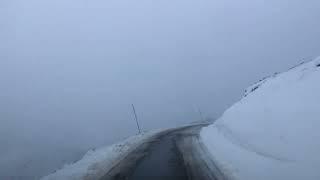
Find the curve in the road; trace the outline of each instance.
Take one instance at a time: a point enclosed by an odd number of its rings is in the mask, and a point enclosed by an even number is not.
[[[114,166],[111,170],[104,175],[100,180],[147,180],[151,179],[158,180],[162,179],[171,180],[226,180],[225,175],[214,162],[206,148],[201,142],[199,138],[199,133],[202,127],[207,125],[205,124],[200,124],[176,129],[171,131],[166,131],[150,139],[134,150],[120,162]]]

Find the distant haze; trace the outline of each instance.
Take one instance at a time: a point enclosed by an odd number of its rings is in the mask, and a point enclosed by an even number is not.
[[[110,144],[137,132],[130,105],[135,104],[140,122],[144,130],[176,126],[201,119],[196,109],[200,108],[205,117],[218,118],[224,110],[240,98],[245,88],[261,78],[278,71],[282,71],[304,60],[310,60],[320,54],[319,42],[320,38],[320,0],[257,0],[253,1],[211,0],[46,0],[1,0],[0,5],[0,176],[7,176],[11,174],[32,175],[44,175],[65,163],[80,157],[89,148]]]

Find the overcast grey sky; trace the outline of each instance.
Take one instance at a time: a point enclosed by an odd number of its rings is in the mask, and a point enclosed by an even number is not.
[[[18,170],[25,174],[43,174],[62,163],[57,160],[74,158],[74,154],[84,152],[87,148],[111,143],[136,132],[130,108],[131,103],[135,103],[142,126],[144,130],[177,125],[200,119],[194,108],[199,107],[206,116],[217,117],[228,107],[240,98],[245,88],[264,76],[285,70],[303,60],[309,60],[320,54],[319,40],[320,36],[320,1],[316,0],[244,0],[238,1],[224,0],[29,0],[0,0],[0,153],[6,158],[0,159],[0,175]],[[25,162],[33,163],[33,168],[25,166]],[[42,156],[34,158],[35,151]],[[56,157],[51,159],[47,155]]]

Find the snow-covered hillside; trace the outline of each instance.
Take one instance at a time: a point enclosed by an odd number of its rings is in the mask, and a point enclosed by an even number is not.
[[[282,180],[286,179],[295,180],[320,180],[320,140],[320,58],[314,60],[291,69],[289,71],[269,77],[248,88],[244,97],[224,113],[224,114],[215,124],[203,129],[201,133],[202,138],[215,160],[222,169],[228,175],[230,179],[243,180]]]

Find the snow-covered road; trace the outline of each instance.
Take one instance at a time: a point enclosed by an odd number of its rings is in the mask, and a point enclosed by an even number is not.
[[[155,131],[131,137],[119,143],[107,147],[103,147],[89,152],[80,160],[72,164],[67,165],[63,168],[43,178],[42,180],[117,180],[122,179],[133,180],[153,179],[160,178],[164,179],[179,180],[193,179],[202,180],[219,180],[223,179],[213,162],[205,146],[203,146],[199,135],[200,129],[210,124],[194,124],[181,127]]]
[[[225,112],[214,124],[202,129],[206,124],[197,124],[171,129],[155,131],[131,137],[117,144],[90,152],[81,160],[58,171],[44,178],[43,180],[115,180],[124,179],[131,180],[142,179],[154,179],[162,175],[167,176],[161,179],[170,179],[181,180],[174,176],[183,177],[192,180],[223,180],[227,179],[242,180],[281,180],[285,179],[296,180],[304,179],[313,180],[320,180],[319,170],[320,164],[319,152],[320,144],[318,140],[320,136],[319,130],[320,124],[319,118],[320,84],[320,58],[314,60],[295,67],[283,73],[277,73],[261,80],[247,89],[244,97]],[[174,171],[168,166],[169,161],[174,161],[179,170]],[[167,171],[163,174],[158,172]]]
[[[202,127],[207,125],[196,125],[177,129],[163,134],[144,144],[131,153],[114,167],[111,171],[107,172],[100,180],[112,180],[123,179],[134,180],[138,179],[142,180],[147,179],[158,179],[181,180],[224,180],[223,176],[213,162],[208,152],[202,144],[199,138],[199,132]]]

